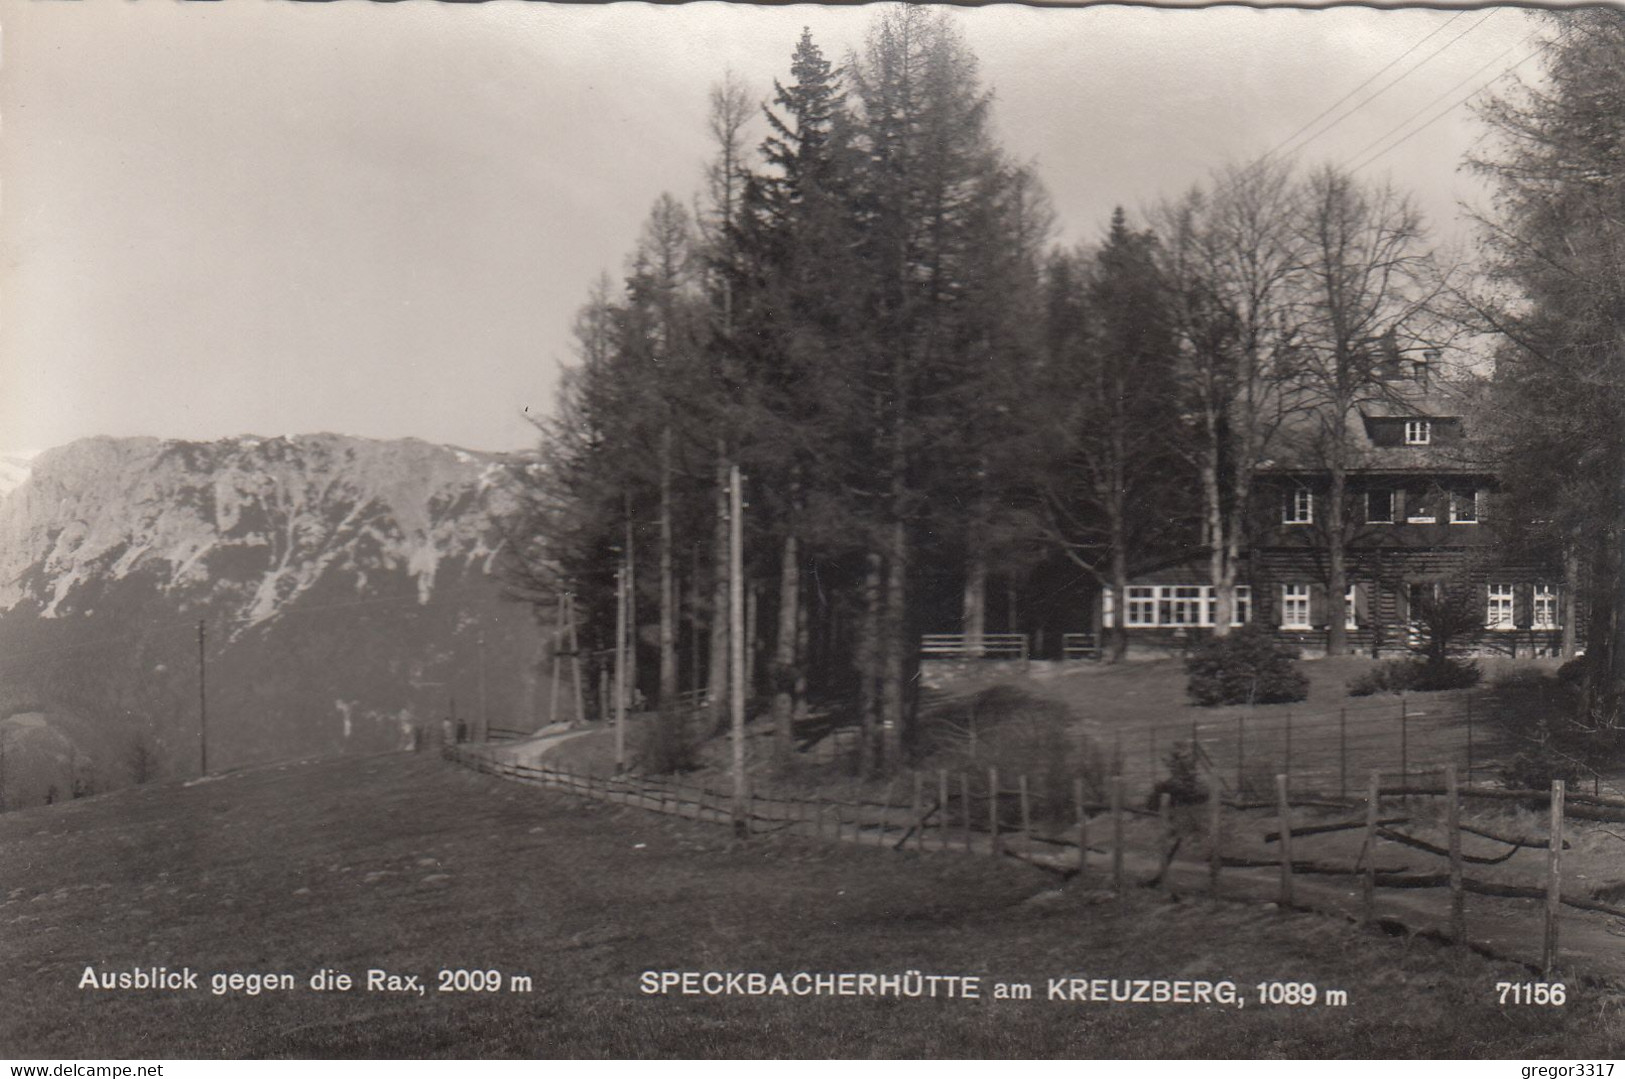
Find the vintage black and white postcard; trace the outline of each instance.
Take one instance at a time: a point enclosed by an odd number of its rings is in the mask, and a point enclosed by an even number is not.
[[[433,3],[16,3],[0,15],[0,1053],[22,1065],[249,1058],[1354,1058],[1552,1060],[1605,1079],[1622,1047],[1625,914],[1625,18],[1617,8]]]

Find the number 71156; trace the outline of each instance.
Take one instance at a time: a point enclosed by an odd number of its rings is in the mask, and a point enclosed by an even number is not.
[[[1496,987],[1499,996],[1498,1003],[1502,1005],[1511,1004],[1517,1005],[1560,1006],[1566,1004],[1566,986],[1562,983],[1522,982],[1497,982]]]

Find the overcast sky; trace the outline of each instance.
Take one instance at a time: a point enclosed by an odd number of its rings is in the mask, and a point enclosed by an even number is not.
[[[534,441],[522,413],[549,408],[559,362],[569,360],[571,318],[600,270],[617,276],[651,202],[664,190],[690,199],[706,159],[706,93],[729,67],[765,98],[805,24],[832,59],[861,44],[871,10],[806,6],[561,6],[499,2],[483,4],[9,4],[0,74],[0,453],[30,452],[93,434],[204,438],[331,431],[511,450]],[[1115,203],[1134,210],[1186,188],[1216,166],[1269,151],[1435,30],[1441,30],[1320,123],[1325,124],[1442,46],[1449,46],[1303,148],[1305,162],[1358,162],[1362,150],[1424,108],[1413,128],[1530,54],[1536,19],[1519,11],[1033,9],[998,6],[955,12],[996,96],[994,128],[1012,156],[1037,163],[1069,242],[1097,238]],[[1481,130],[1467,108],[1457,108],[1360,172],[1414,192],[1440,238],[1462,235],[1455,203],[1485,197],[1459,163]]]

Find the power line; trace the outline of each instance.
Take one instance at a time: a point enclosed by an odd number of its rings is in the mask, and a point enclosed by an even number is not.
[[[1375,154],[1349,167],[1351,172],[1364,168],[1392,152],[1409,140],[1466,103],[1492,85],[1543,52],[1547,46],[1542,44],[1519,60],[1502,71],[1444,109],[1420,126]]]
[[[1440,101],[1452,94],[1462,86],[1479,76],[1484,71],[1537,36],[1539,31],[1527,35],[1481,65],[1468,75],[1434,97],[1402,121],[1349,156],[1348,162],[1359,160],[1368,152],[1430,110]]]
[[[1373,82],[1383,74],[1466,14],[1466,11],[1461,10],[1386,64],[1349,92],[1304,124],[1284,140],[1265,153],[1260,160],[1267,160],[1310,128]]]
[[[1437,48],[1351,108],[1336,117],[1330,122],[1303,141],[1296,149],[1301,151],[1305,146],[1329,132],[1340,123],[1356,113],[1441,54],[1456,43],[1495,16],[1497,10],[1492,10],[1482,18]]]

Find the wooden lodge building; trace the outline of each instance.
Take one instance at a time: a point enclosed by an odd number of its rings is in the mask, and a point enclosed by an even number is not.
[[[1401,655],[1419,638],[1413,612],[1428,595],[1467,595],[1483,616],[1471,650],[1483,654],[1547,656],[1574,654],[1577,604],[1559,565],[1542,565],[1505,552],[1491,521],[1497,481],[1472,448],[1471,385],[1434,378],[1429,359],[1404,363],[1391,354],[1381,367],[1379,389],[1347,416],[1345,552],[1347,646],[1350,653]],[[1253,491],[1251,541],[1240,570],[1235,624],[1260,621],[1310,655],[1326,650],[1331,606],[1327,597],[1329,537],[1326,512],[1331,476],[1308,431],[1286,427],[1279,452],[1259,469]],[[1101,599],[1100,624],[1111,627],[1122,609],[1131,653],[1182,649],[1212,631],[1213,599],[1204,558],[1135,576],[1120,606],[1108,589]]]

